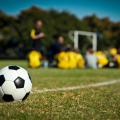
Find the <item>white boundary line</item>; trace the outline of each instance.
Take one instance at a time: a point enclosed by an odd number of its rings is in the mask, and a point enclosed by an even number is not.
[[[70,87],[56,88],[51,89],[53,88],[50,89],[46,89],[46,88],[41,90],[39,89],[35,89],[31,92],[34,94],[41,93],[52,92],[65,91],[75,90],[80,89],[89,88],[93,88],[97,87],[106,86],[118,83],[120,82],[120,80],[110,80],[112,81],[108,81],[96,83],[85,85],[76,86]]]

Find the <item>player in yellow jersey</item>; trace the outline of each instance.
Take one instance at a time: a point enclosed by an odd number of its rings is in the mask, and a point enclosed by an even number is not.
[[[37,51],[33,50],[28,54],[29,66],[29,67],[34,68],[40,67],[41,63],[41,61],[42,55]]]
[[[77,68],[83,69],[84,67],[85,69],[85,60],[79,50],[80,49],[76,49],[75,52],[76,55],[75,56],[77,64]]]
[[[108,60],[107,56],[101,51],[97,51],[95,54],[97,57],[98,68],[103,68],[107,66],[108,66],[109,61]]]
[[[63,69],[68,69],[69,68],[68,61],[68,57],[65,51],[60,51],[62,52],[58,53],[57,58],[58,64],[57,62],[57,67]]]
[[[115,68],[116,68],[120,67],[120,55],[117,49],[115,48],[111,48],[109,51],[110,54],[109,55],[110,64],[109,62],[110,66],[110,67]]]
[[[30,34],[32,41],[32,49],[33,49],[42,53],[43,56],[45,53],[45,47],[43,43],[43,39],[45,36],[46,35],[42,32],[43,22],[40,20],[36,20],[38,21],[35,21],[34,27],[31,31],[31,34]]]
[[[32,50],[36,50],[35,51],[40,53],[38,54],[42,54],[42,62],[43,66],[45,66],[47,62],[46,59],[46,49],[44,43],[44,41],[43,41],[45,37],[45,35],[43,31],[42,33],[43,22],[40,20],[36,20],[38,21],[35,21],[33,29],[32,29],[30,34],[32,41]],[[33,59],[35,59],[35,57],[33,56],[32,60]],[[40,58],[39,57],[37,58],[36,56],[36,59]],[[34,65],[37,66],[41,66],[39,65]],[[34,55],[35,55],[36,54],[32,54]]]

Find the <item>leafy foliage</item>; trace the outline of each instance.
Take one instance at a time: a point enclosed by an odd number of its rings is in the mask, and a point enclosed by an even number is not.
[[[76,30],[93,31],[97,33],[98,33],[98,48],[101,49],[105,49],[112,46],[116,47],[120,47],[118,44],[120,40],[119,38],[120,32],[120,22],[113,22],[108,19],[110,18],[105,18],[101,19],[96,16],[97,15],[88,16],[82,19],[77,18],[75,15],[68,13],[70,12],[64,11],[60,12],[55,10],[44,10],[33,6],[31,8],[21,12],[18,16],[10,16],[0,11],[0,43],[1,47],[0,48],[0,57],[7,57],[5,56],[12,58],[24,58],[29,50],[31,46],[30,32],[33,27],[33,24],[35,20],[40,19],[44,22],[43,32],[45,32],[46,36],[44,42],[47,48],[53,40],[53,35],[57,33],[61,34],[65,37],[66,43],[72,43],[68,36],[68,32],[71,30]],[[84,45],[87,42],[83,39],[80,44]]]

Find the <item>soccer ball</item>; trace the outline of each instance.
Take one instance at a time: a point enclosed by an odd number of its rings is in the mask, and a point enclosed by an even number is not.
[[[10,66],[5,67],[0,70],[0,100],[8,102],[15,101],[22,101],[26,99],[30,93],[32,88],[32,84],[30,76],[27,71],[24,68],[17,66],[12,65]]]

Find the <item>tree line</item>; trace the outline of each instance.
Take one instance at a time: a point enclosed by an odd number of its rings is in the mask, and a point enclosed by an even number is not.
[[[102,50],[106,49],[110,47],[120,47],[120,36],[119,38],[120,32],[120,22],[115,22],[111,21],[108,17],[102,18],[97,17],[96,15],[88,16],[85,17],[81,19],[74,15],[66,11],[59,12],[59,11],[51,9],[52,10],[44,10],[40,8],[34,6],[30,8],[21,12],[20,14],[16,16],[12,16],[8,15],[1,11],[0,12],[0,58],[25,58],[26,55],[30,49],[31,45],[31,43],[30,32],[34,25],[34,21],[40,19],[42,20],[44,24],[43,31],[46,35],[44,42],[44,43],[48,49],[50,45],[52,41],[53,43],[53,36],[58,33],[64,36],[65,38],[65,42],[71,44],[73,44],[72,40],[69,38],[68,33],[71,30],[79,30],[96,32],[98,37],[98,49]],[[81,40],[79,44],[84,45],[87,43],[86,40]]]

